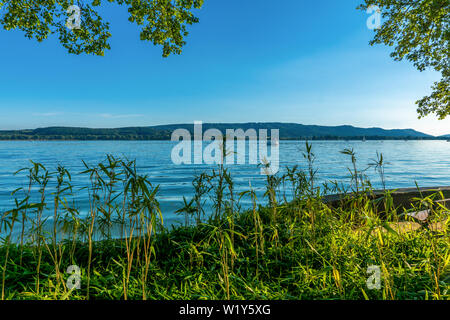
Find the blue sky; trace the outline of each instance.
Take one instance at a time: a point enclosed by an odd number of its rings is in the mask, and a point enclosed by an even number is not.
[[[203,9],[197,12],[201,23],[192,26],[182,55],[162,58],[160,48],[139,40],[139,29],[127,21],[126,8],[110,4],[102,11],[104,18],[111,23],[112,49],[103,57],[70,55],[52,38],[42,43],[28,40],[20,32],[0,30],[0,59],[1,63],[0,92],[0,129],[32,128],[58,125],[97,127],[141,126],[174,123],[189,123],[199,119],[205,122],[261,122],[272,121],[327,125],[347,124],[364,127],[411,128],[436,135],[450,133],[450,119],[439,121],[433,116],[418,121],[414,102],[430,92],[430,86],[440,76],[433,72],[418,72],[409,62],[394,62],[389,56],[390,49],[383,46],[368,46],[374,33],[365,26],[369,14],[356,10],[359,0],[336,1],[276,0],[206,0]]]

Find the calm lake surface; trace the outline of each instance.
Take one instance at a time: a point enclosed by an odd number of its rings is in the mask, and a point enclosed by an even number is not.
[[[20,187],[27,188],[26,174],[13,175],[17,170],[30,165],[29,160],[42,163],[52,172],[59,163],[71,171],[73,184],[78,188],[87,185],[87,176],[78,174],[84,170],[82,160],[92,165],[104,160],[107,153],[117,157],[124,156],[130,159],[136,159],[140,173],[147,174],[154,185],[160,185],[159,199],[166,223],[183,222],[184,218],[175,214],[174,211],[182,207],[184,195],[188,199],[193,195],[192,180],[195,175],[214,167],[206,165],[174,165],[171,160],[171,150],[176,143],[165,141],[92,141],[82,142],[74,141],[66,142],[2,141],[0,145],[0,209],[5,210],[14,207],[11,192]],[[316,141],[311,144],[316,158],[317,177],[319,182],[334,180],[347,184],[350,180],[348,169],[351,165],[350,157],[339,152],[346,148],[354,148],[357,155],[359,169],[366,169],[370,161],[376,158],[376,151],[383,153],[384,158],[388,163],[386,167],[387,188],[415,187],[415,181],[422,187],[450,185],[450,143],[442,141]],[[261,195],[266,177],[260,175],[260,169],[255,165],[231,165],[237,192],[249,189],[249,182]],[[280,146],[280,172],[284,172],[284,167],[297,165],[301,168],[306,169],[306,163],[302,154],[305,150],[305,141],[281,141]],[[77,191],[77,204],[82,209],[87,207],[87,191]],[[381,187],[380,178],[373,169],[368,169],[366,173],[375,187]]]

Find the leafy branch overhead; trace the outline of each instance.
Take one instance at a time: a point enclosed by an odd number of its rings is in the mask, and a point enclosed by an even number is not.
[[[450,114],[450,49],[449,45],[450,35],[450,0],[365,0],[359,9],[366,10],[371,6],[378,6],[382,13],[383,23],[380,29],[376,30],[375,36],[370,45],[383,44],[394,47],[391,57],[398,61],[405,59],[413,63],[416,68],[421,71],[432,69],[440,73],[442,77],[440,81],[436,82],[432,88],[433,92],[428,96],[416,102],[418,109],[419,116],[423,117],[430,114],[435,114],[439,119],[443,119]]]
[[[17,29],[23,31],[28,38],[35,39],[40,42],[46,39],[53,34],[57,35],[62,45],[68,49],[69,53],[78,54],[82,53],[99,55],[103,56],[106,49],[110,49],[109,39],[112,35],[109,31],[109,23],[103,20],[97,10],[106,1],[96,0],[81,1],[65,0],[60,1],[54,0],[12,0],[6,1],[0,0],[0,24],[7,30]],[[193,14],[193,10],[201,8],[204,0],[107,0],[122,6],[126,6],[129,13],[129,21],[141,26],[140,39],[149,41],[156,45],[162,46],[163,56],[167,57],[171,54],[180,54],[185,43],[185,38],[188,34],[187,26],[198,22],[198,18]],[[80,28],[71,29],[67,28],[66,24],[70,16],[66,9],[73,5],[77,5],[80,9]]]

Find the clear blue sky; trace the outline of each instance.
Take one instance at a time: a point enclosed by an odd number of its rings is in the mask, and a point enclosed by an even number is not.
[[[438,75],[432,72],[419,73],[409,62],[394,62],[389,56],[390,49],[383,46],[370,47],[368,43],[374,33],[366,27],[367,14],[356,10],[359,0],[335,1],[277,0],[205,0],[204,8],[198,12],[200,23],[192,27],[182,55],[161,58],[161,48],[139,40],[138,28],[127,21],[127,8],[109,4],[103,12],[105,18],[111,23],[112,49],[103,57],[70,55],[52,38],[42,43],[28,40],[20,32],[0,30],[0,56],[1,66],[0,89],[0,129],[32,128],[57,125],[70,126],[105,127],[139,126],[174,123],[189,123],[199,119],[205,122],[259,122],[274,121],[326,125],[349,124],[362,127],[411,128],[433,134],[450,134],[450,119],[439,121],[432,117],[418,121],[414,101],[429,93],[432,82],[438,79]]]

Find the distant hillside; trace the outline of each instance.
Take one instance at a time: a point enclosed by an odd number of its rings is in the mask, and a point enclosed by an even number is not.
[[[382,139],[436,139],[438,138],[410,129],[401,129],[387,130],[380,128],[361,128],[350,126],[326,126],[306,125],[290,123],[205,123],[203,126],[203,131],[212,128],[216,128],[225,133],[226,129],[242,129],[246,130],[251,128],[256,129],[280,129],[280,139],[285,140],[292,140],[305,139],[316,140],[323,139],[327,140],[344,139],[361,139],[366,138],[367,140]],[[18,130],[0,131],[0,140],[170,140],[173,131],[180,128],[186,129],[193,133],[193,124],[174,124],[172,125],[164,125],[145,127],[135,127],[104,129],[78,128],[76,127],[57,127],[41,128],[30,130]]]
[[[450,139],[450,134],[446,135],[440,136],[440,138]]]

